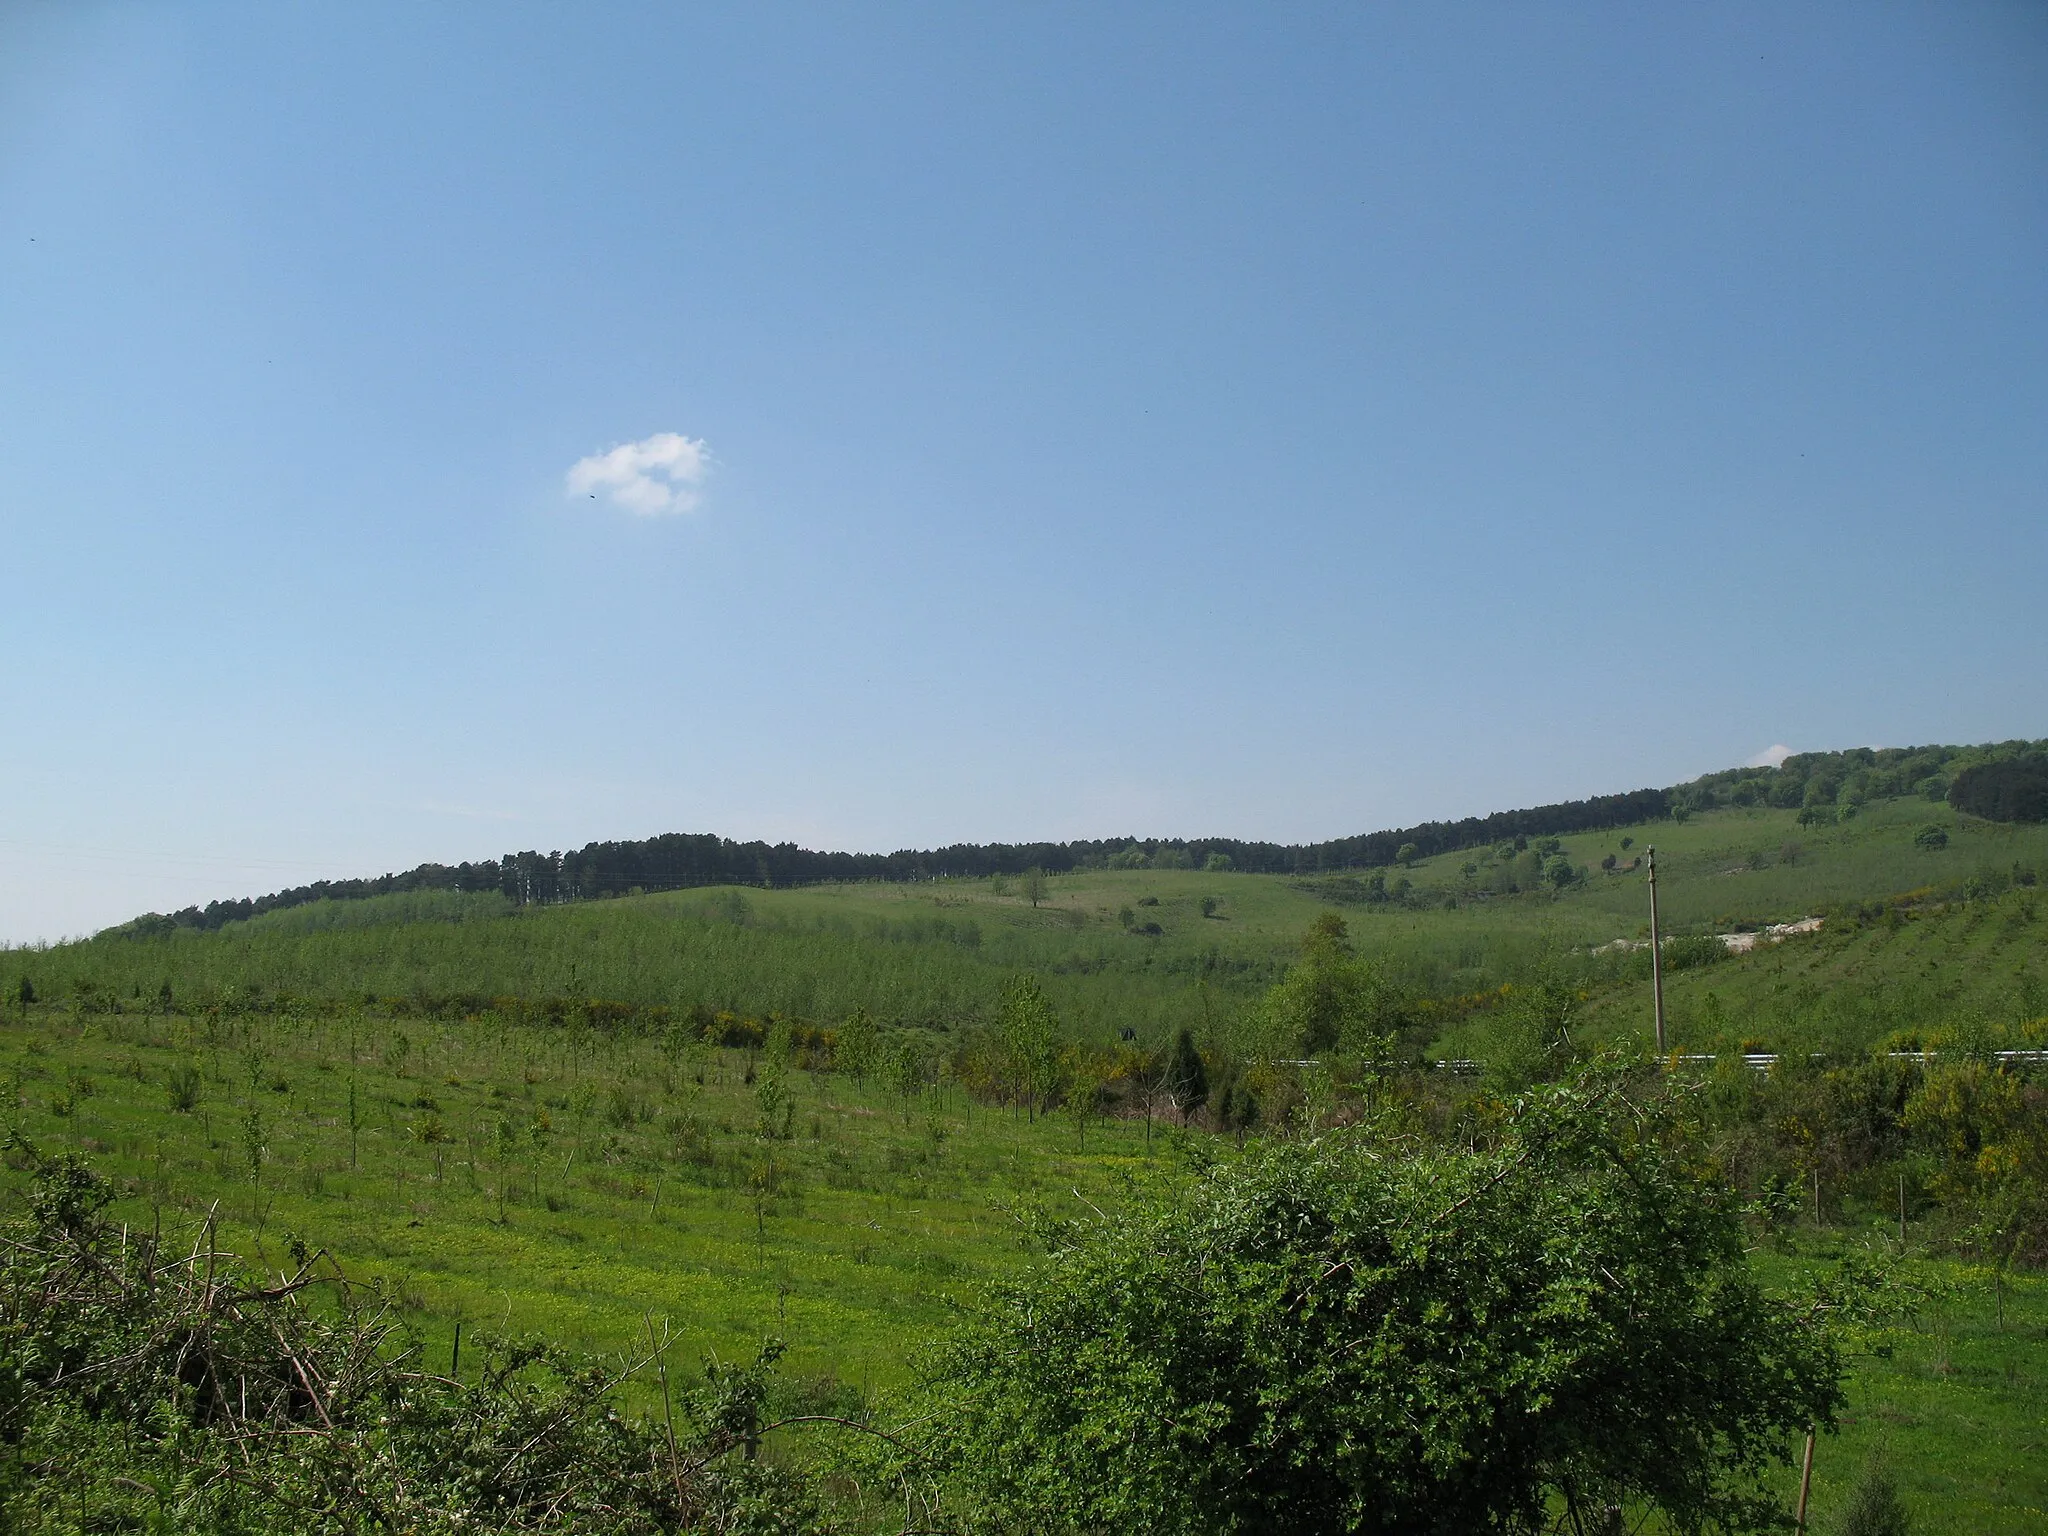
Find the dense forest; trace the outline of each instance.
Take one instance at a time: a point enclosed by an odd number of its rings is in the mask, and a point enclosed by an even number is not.
[[[525,851],[458,865],[431,863],[380,877],[316,882],[255,898],[216,901],[166,916],[151,913],[129,926],[142,933],[186,926],[211,930],[267,912],[327,900],[348,900],[418,891],[498,892],[515,905],[555,904],[623,894],[719,885],[778,887],[848,881],[911,881],[1125,868],[1188,869],[1303,875],[1375,868],[1515,838],[1563,836],[1730,806],[1798,807],[1807,822],[1851,818],[1864,803],[1913,795],[1950,802],[1962,811],[1999,820],[2039,820],[2048,810],[2048,742],[2015,741],[1971,747],[1937,746],[1795,754],[1776,767],[1750,766],[1720,771],[1668,789],[1645,789],[1302,844],[1231,839],[1111,839],[1009,844],[957,844],[934,850],[865,854],[809,850],[790,843],[738,842],[712,834],[669,833],[643,840],[595,842],[572,852]]]

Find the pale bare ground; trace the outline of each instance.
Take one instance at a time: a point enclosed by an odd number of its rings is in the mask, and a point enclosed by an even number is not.
[[[1825,920],[1817,916],[1809,916],[1792,922],[1771,925],[1755,931],[1722,933],[1715,935],[1732,953],[1747,953],[1760,944],[1775,944],[1787,938],[1819,931]],[[1648,939],[1619,938],[1596,947],[1591,952],[1631,951],[1648,947]],[[1671,942],[1668,936],[1663,942]]]

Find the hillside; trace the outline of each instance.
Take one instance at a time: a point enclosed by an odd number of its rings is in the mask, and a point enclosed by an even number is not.
[[[498,890],[421,889],[291,904],[214,926],[138,923],[77,943],[9,950],[0,1055],[13,1129],[39,1148],[81,1150],[116,1181],[120,1221],[183,1233],[214,1212],[229,1243],[270,1263],[305,1239],[393,1297],[431,1358],[450,1359],[456,1323],[616,1352],[665,1320],[689,1351],[739,1359],[770,1331],[791,1341],[777,1411],[846,1415],[907,1389],[921,1348],[1028,1255],[1020,1221],[1030,1210],[1116,1209],[1235,1152],[1239,1137],[1293,1134],[1316,1085],[1247,1057],[1269,992],[1304,964],[1303,934],[1333,911],[1376,986],[1400,1056],[1387,1080],[1415,1135],[1482,1124],[1527,1069],[1530,1011],[1560,1001],[1574,1051],[1648,1035],[1647,955],[1645,890],[1638,858],[1657,845],[1673,1045],[1685,1050],[1781,1049],[1795,1065],[1768,1080],[1737,1066],[1713,1077],[1711,1105],[1766,1268],[1790,1285],[1843,1251],[1892,1241],[1894,1190],[1911,1205],[1908,1257],[1930,1297],[1922,1322],[1855,1367],[1849,1422],[1819,1464],[1816,1509],[1831,1519],[1868,1455],[1889,1446],[1923,1530],[2021,1531],[2048,1496],[2039,1448],[2048,1294],[2023,1270],[1987,1282],[1975,1185],[1898,1130],[1919,1069],[1866,1065],[1878,1045],[2048,1043],[2048,917],[2038,900],[2048,827],[1963,816],[1923,791],[1829,805],[1716,804],[1635,823],[1404,856],[1393,867],[1268,872],[1127,865],[1052,873],[697,889],[521,905]],[[1007,987],[1034,977],[1055,1026],[1042,1093],[1014,1074],[1002,1022]],[[1214,1088],[1204,1109],[1179,1111],[1162,1076],[1181,1028],[1198,1040]],[[1819,932],[1734,955],[1714,936],[1811,916]],[[1337,1103],[1358,1110],[1360,1065],[1335,1060]],[[1438,1057],[1478,1061],[1481,1078],[1431,1070]],[[877,1026],[859,1058],[848,1045],[865,1012]]]
[[[430,892],[499,893],[509,904],[528,906],[727,884],[779,887],[849,881],[906,882],[1142,868],[1298,875],[1372,869],[1497,843],[1600,831],[1720,808],[1758,806],[1798,810],[1803,825],[1828,824],[1855,816],[1865,804],[1902,798],[1957,799],[1961,809],[2000,820],[2041,820],[2043,743],[2014,741],[1970,747],[1942,746],[1795,754],[1775,768],[1751,766],[1716,772],[1665,790],[1645,789],[1298,845],[1228,839],[1118,839],[1055,843],[969,845],[883,855],[817,852],[789,844],[741,843],[709,834],[668,834],[640,841],[591,843],[573,853],[527,851],[459,865],[423,864],[401,874],[314,883],[255,898],[218,900],[169,915],[147,914],[129,926],[150,932],[174,926],[208,928],[312,903]]]
[[[277,910],[213,930],[126,927],[81,943],[13,952],[12,964],[40,995],[63,996],[83,983],[115,999],[296,996],[323,1001],[448,998],[458,1014],[495,999],[602,999],[643,1008],[693,1008],[830,1025],[859,1005],[894,1023],[958,1030],[985,1020],[1011,974],[1036,972],[1071,1027],[1086,1039],[1109,1040],[1127,1028],[1151,1042],[1183,1024],[1222,1029],[1280,975],[1314,914],[1334,906],[1348,917],[1356,944],[1419,1003],[1471,997],[1564,963],[1596,988],[1595,1020],[1628,1018],[1648,970],[1642,956],[1587,953],[1646,931],[1646,897],[1636,859],[1655,840],[1666,934],[1707,934],[1825,915],[1823,935],[1672,976],[1675,1039],[1736,1028],[1743,1037],[1807,1030],[1814,1007],[1793,977],[1828,955],[1828,1009],[1841,1016],[1849,993],[1870,998],[1886,1029],[1928,1025],[1964,1009],[2032,1013],[2033,941],[1995,936],[2024,930],[2034,872],[2048,869],[2048,826],[1987,823],[1917,799],[1891,799],[1825,825],[1793,809],[1733,808],[1561,838],[1549,854],[1535,844],[1414,859],[1392,880],[1147,869],[1093,870],[1048,877],[1036,902],[1020,880],[986,879],[665,893],[520,908],[495,893],[422,892]],[[1912,939],[1860,928],[1850,918],[1890,901]],[[1984,918],[2007,888],[2017,889],[2007,916]],[[1701,1023],[1705,991],[1721,1012]]]

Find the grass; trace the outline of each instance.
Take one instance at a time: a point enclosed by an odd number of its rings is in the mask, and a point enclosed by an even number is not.
[[[754,1054],[698,1047],[676,1056],[645,1035],[525,1021],[490,999],[598,998],[835,1022],[859,1004],[893,1023],[954,1034],[988,1017],[1007,978],[1034,971],[1074,1034],[1105,1043],[1127,1028],[1154,1045],[1180,1025],[1219,1031],[1279,976],[1332,890],[1319,879],[1156,870],[1055,877],[1039,907],[1004,881],[682,892],[513,912],[494,897],[411,897],[293,909],[219,931],[10,951],[0,977],[27,976],[44,1002],[0,1019],[0,1104],[38,1145],[81,1149],[121,1183],[123,1220],[194,1225],[216,1208],[232,1245],[280,1265],[294,1235],[328,1247],[352,1273],[381,1277],[410,1311],[430,1357],[448,1351],[456,1322],[614,1351],[665,1317],[697,1353],[741,1354],[771,1331],[790,1339],[789,1391],[823,1407],[907,1386],[918,1346],[1025,1255],[1015,1211],[1030,1202],[1111,1204],[1185,1168],[1181,1135],[1131,1122],[1031,1119],[974,1105],[955,1086],[913,1097],[792,1068],[785,1136],[763,1139]],[[1642,931],[1641,878],[1597,871],[1656,842],[1666,927],[1695,933],[1835,911],[1821,934],[1670,974],[1667,1001],[1680,1048],[1868,1046],[1902,1033],[2036,1021],[2043,1012],[2044,913],[2031,888],[1852,917],[1852,905],[2048,864],[2048,830],[1959,822],[1944,807],[1898,800],[1824,829],[1800,829],[1789,812],[1741,810],[1562,841],[1590,878],[1558,894],[1479,896],[1500,863],[1475,853],[1418,862],[1408,903],[1344,906],[1355,942],[1421,998],[1456,999],[1565,963],[1585,984],[1579,1027],[1589,1036],[1647,1029],[1646,956],[1588,950]],[[2043,1454],[2048,1289],[2022,1276],[1999,1329],[1981,1287],[1925,1315],[1889,1357],[1859,1363],[1843,1435],[1823,1442],[1815,1470],[1819,1530],[1874,1454],[1886,1453],[1924,1531],[2029,1531],[2048,1525],[2048,1457]],[[1433,1053],[1482,1054],[1490,1015],[1448,1006]],[[192,1108],[173,1108],[170,1082],[181,1070],[198,1075]],[[1913,843],[1930,822],[1950,832],[1937,851]],[[1810,1232],[1807,1252],[1845,1239]]]
[[[130,1223],[196,1223],[214,1208],[231,1244],[280,1266],[294,1234],[328,1247],[351,1273],[382,1278],[417,1316],[432,1351],[449,1349],[455,1319],[494,1330],[535,1331],[597,1351],[623,1348],[651,1315],[670,1319],[697,1353],[748,1351],[769,1330],[789,1337],[797,1376],[883,1388],[903,1384],[912,1341],[944,1325],[952,1296],[1015,1261],[1020,1235],[1006,1203],[1117,1198],[1117,1189],[1170,1171],[1168,1135],[1117,1122],[1081,1127],[1069,1118],[1024,1120],[944,1091],[909,1098],[794,1068],[787,1139],[762,1139],[751,1052],[705,1049],[674,1063],[650,1040],[525,1027],[334,1017],[298,1020],[68,1015],[49,1011],[0,1027],[14,1125],[41,1147],[82,1149],[121,1186]],[[181,1067],[200,1074],[195,1107],[178,1112],[169,1085]]]
[[[597,1352],[624,1349],[653,1317],[679,1329],[686,1353],[743,1355],[770,1332],[791,1340],[788,1392],[810,1408],[842,1409],[909,1384],[917,1351],[989,1282],[1027,1259],[1015,1213],[1028,1203],[1112,1205],[1135,1189],[1184,1176],[1182,1133],[1120,1121],[1081,1126],[1064,1115],[1033,1120],[972,1105],[955,1090],[911,1098],[793,1069],[789,1140],[762,1140],[750,1052],[708,1049],[672,1062],[653,1041],[487,1022],[447,1024],[371,1016],[273,1020],[83,1015],[45,1008],[0,1024],[0,1068],[13,1092],[12,1120],[44,1149],[79,1148],[121,1185],[120,1219],[192,1228],[215,1210],[230,1245],[281,1266],[293,1236],[326,1245],[352,1274],[380,1278],[409,1311],[429,1359],[446,1358],[458,1318],[471,1330],[535,1332]],[[1844,1432],[1821,1443],[1814,1506],[1824,1521],[1874,1454],[1887,1455],[1924,1531],[2039,1531],[2047,1502],[2048,1286],[2023,1275],[2008,1289],[2002,1330],[1979,1281],[1900,1331],[1892,1357],[1858,1362]],[[1782,1281],[1853,1235],[1805,1230],[1790,1253],[1767,1252],[1761,1261]],[[195,1108],[178,1112],[166,1084],[181,1066],[201,1076]],[[248,1114],[261,1117],[262,1163],[252,1179]],[[1929,1260],[1921,1267],[1953,1281],[1969,1273]],[[529,1131],[544,1112],[551,1128],[543,1145]],[[516,1133],[501,1153],[499,1123]]]
[[[605,998],[834,1022],[858,1005],[901,1024],[956,1025],[987,1017],[1006,979],[1022,969],[1037,973],[1074,1034],[1103,1042],[1127,1027],[1154,1044],[1182,1025],[1212,1028],[1244,1011],[1282,971],[1307,923],[1332,903],[1328,880],[1166,871],[1090,872],[1053,878],[1039,907],[1002,880],[668,893],[517,912],[495,897],[433,893],[295,908],[205,934],[185,929],[165,940],[118,937],[10,952],[3,961],[47,996],[67,996],[82,979],[120,997],[151,997],[166,983],[180,1000],[211,1000],[259,989],[336,1002],[422,993]],[[1414,865],[1409,903],[1344,906],[1356,943],[1417,995],[1455,998],[1526,978],[1554,958],[1646,931],[1646,899],[1640,875],[1599,872],[1603,854],[1625,862],[1657,842],[1664,927],[1677,934],[1791,919],[1842,905],[2023,868],[2048,871],[2048,828],[1960,822],[1942,805],[1893,800],[1840,825],[1802,830],[1790,811],[1742,810],[1563,840],[1563,852],[1592,876],[1560,894],[1477,895],[1500,871],[1488,852],[1443,856]],[[1922,945],[1865,943],[1851,963],[1812,971],[1819,987],[1914,988],[1921,1008],[1997,1010],[2035,966],[2035,943],[1975,917],[1926,930]],[[1802,963],[1791,966],[1792,1003],[1774,989],[1790,946],[1737,966],[1708,968],[1727,1005],[1776,1014],[1814,1010]],[[1694,1027],[1705,976],[1674,979],[1674,1009]],[[1946,848],[1921,850],[1912,837],[1929,823],[1949,831]],[[1997,922],[2007,924],[2033,898],[2022,891]]]
[[[1961,1266],[1921,1262],[1907,1268],[1950,1289],[1949,1298],[1925,1309],[1887,1335],[1885,1356],[1866,1354],[1856,1361],[1839,1432],[1817,1443],[1808,1528],[1828,1532],[1869,1466],[1887,1466],[1913,1518],[1913,1530],[1926,1533],[2022,1533],[2048,1529],[2048,1285],[2039,1276],[2008,1281],[2001,1324],[1984,1276]],[[1836,1240],[1804,1244],[1809,1256],[1837,1252]],[[1788,1508],[1796,1494],[1796,1471],[1782,1480]]]

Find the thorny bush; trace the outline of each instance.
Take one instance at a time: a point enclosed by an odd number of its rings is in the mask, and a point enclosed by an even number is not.
[[[667,1370],[656,1338],[641,1358],[610,1371],[544,1344],[480,1340],[478,1366],[459,1381],[423,1368],[415,1342],[377,1289],[348,1282],[325,1256],[294,1247],[295,1273],[264,1279],[214,1245],[210,1221],[188,1245],[115,1225],[105,1213],[111,1190],[76,1156],[46,1157],[17,1136],[7,1150],[36,1175],[27,1213],[0,1231],[0,1520],[6,1530],[297,1533],[524,1531],[679,1532],[790,1536],[830,1529],[809,1482],[758,1457],[771,1371],[780,1347],[770,1342],[749,1365],[711,1366],[702,1384],[675,1394],[673,1419],[645,1423],[620,1414],[613,1390],[635,1370]]]

